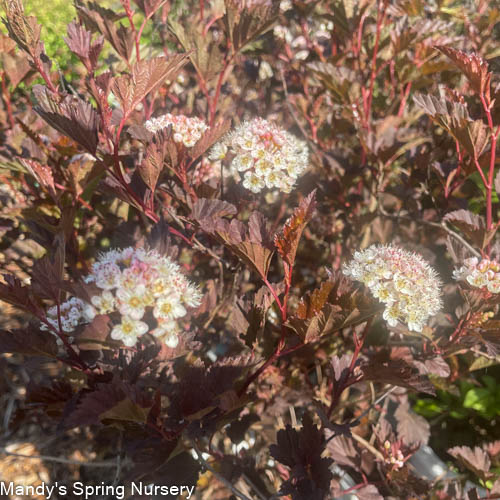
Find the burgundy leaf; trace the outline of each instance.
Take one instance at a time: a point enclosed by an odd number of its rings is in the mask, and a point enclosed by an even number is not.
[[[67,29],[68,35],[64,40],[72,52],[77,55],[86,67],[88,71],[94,71],[96,66],[98,57],[103,46],[104,39],[101,35],[93,44],[91,41],[92,33],[79,24],[74,20],[69,24]]]
[[[489,471],[491,466],[491,462],[486,452],[479,447],[475,447],[474,449],[464,446],[457,446],[448,450],[448,453],[454,457],[464,466],[484,481],[491,479],[492,475]]]
[[[199,198],[193,205],[191,217],[203,225],[202,221],[208,218],[214,218],[223,217],[236,214],[237,210],[235,206],[227,202],[214,199],[213,200],[209,199]]]
[[[52,249],[43,257],[34,262],[32,273],[32,289],[40,297],[51,299],[56,302],[60,301],[64,277],[65,251],[65,241],[63,232],[55,236]]]
[[[342,327],[346,316],[339,305],[325,304],[321,312],[309,319],[303,319],[296,316],[290,317],[286,325],[294,330],[304,343],[316,341],[321,337],[325,335],[330,334]]]
[[[192,161],[196,159],[202,155],[225,134],[226,134],[229,129],[230,125],[230,120],[225,120],[211,127],[206,131],[202,137],[194,146],[190,151],[189,154]]]
[[[414,359],[412,363],[418,368],[420,373],[424,375],[431,374],[446,378],[450,375],[450,368],[448,364],[441,356],[437,356],[437,357],[423,361],[415,360]]]
[[[357,469],[361,468],[361,451],[355,440],[351,437],[343,435],[339,436],[336,436],[330,439],[327,445],[328,452],[337,464],[350,467]]]
[[[243,261],[248,264],[262,277],[266,277],[268,272],[273,252],[270,242],[270,237],[266,220],[258,211],[251,214],[248,227],[240,221],[235,219],[229,221],[221,217],[232,213],[236,210],[234,206],[225,202],[203,199],[197,201],[193,208],[192,217],[205,232],[213,235]],[[202,212],[205,210],[212,215],[207,216]]]
[[[292,215],[285,224],[281,233],[275,236],[274,243],[285,265],[285,271],[287,282],[291,281],[290,273],[294,263],[297,249],[303,230],[312,217],[316,206],[315,190],[306,197],[294,211]]]
[[[175,54],[169,58],[161,57],[136,62],[132,68],[131,74],[125,74],[115,79],[112,86],[112,90],[121,105],[124,116],[128,116],[144,98],[150,93],[158,89],[167,79],[171,80],[175,80],[177,73],[187,61],[187,54]]]
[[[98,30],[112,46],[121,57],[128,61],[130,58],[134,43],[134,36],[133,31],[126,28],[121,24],[117,25],[114,23],[126,15],[123,13],[116,13],[112,10],[102,7],[96,2],[87,2],[85,3],[81,0],[75,0],[75,6],[79,16],[90,30],[94,32]]]
[[[301,319],[309,319],[320,313],[327,302],[331,292],[334,288],[334,283],[330,280],[322,283],[320,287],[311,293],[309,292],[301,298],[297,309],[296,316]]]
[[[426,419],[411,411],[409,407],[408,403],[401,403],[395,411],[395,415],[397,422],[397,428],[398,436],[406,445],[411,446],[416,444],[421,445],[427,444],[430,434],[430,426]]]
[[[38,103],[33,109],[50,125],[63,134],[69,137],[87,149],[90,153],[94,155],[97,149],[98,137],[98,116],[91,104],[84,101],[74,95],[67,95],[60,100],[59,98],[42,85],[35,85],[33,91]]]
[[[42,26],[38,24],[35,16],[26,16],[22,0],[9,0],[3,4],[6,16],[4,23],[8,31],[9,36],[15,41],[20,48],[35,58],[40,56],[41,48],[40,36]]]
[[[141,411],[151,406],[153,403],[143,396],[136,387],[131,387],[124,383],[117,381],[107,384],[98,384],[95,390],[83,392],[79,400],[76,409],[70,414],[65,422],[66,428],[96,424],[99,424],[103,418],[110,418],[114,420],[120,420],[120,414],[123,420],[129,420],[130,418],[142,415]],[[143,422],[141,419],[137,422]]]
[[[46,190],[54,200],[57,198],[52,171],[50,167],[46,165],[43,165],[34,160],[28,159],[21,159],[21,163],[36,180],[42,188]]]
[[[275,2],[255,2],[247,6],[235,0],[225,0],[226,8],[226,15],[224,19],[226,23],[226,28],[235,49],[239,50],[249,43],[257,38],[271,28],[275,22],[279,14],[279,3]]]
[[[499,495],[500,497],[500,478],[493,483],[490,492],[491,495]]]
[[[472,88],[477,92],[485,95],[488,100],[490,96],[490,84],[492,73],[488,71],[488,63],[477,54],[473,53],[469,54],[448,46],[436,46],[435,48],[447,56],[467,78],[471,84]]]
[[[101,341],[105,340],[110,330],[110,324],[109,326],[110,318],[106,315],[97,315],[90,324],[86,325],[79,333],[76,339],[79,348],[85,350],[98,350],[103,348]],[[98,341],[96,343],[88,342],[90,340]]]
[[[154,192],[160,175],[164,167],[164,162],[168,152],[167,144],[171,137],[171,128],[167,131],[161,131],[154,135],[151,143],[147,146],[145,158],[139,166],[138,171],[146,185]]]
[[[420,392],[424,392],[432,395],[436,394],[434,387],[425,376],[419,375],[416,371],[416,369],[404,361],[399,359],[395,360],[378,360],[373,359],[370,363],[365,364],[361,367],[363,374],[363,380],[369,380],[408,388]]]
[[[314,423],[307,413],[302,420],[302,427],[298,432],[288,424],[284,430],[280,430],[277,435],[277,444],[270,445],[270,454],[278,461],[290,468],[290,479],[283,483],[279,494],[291,494],[294,499],[325,499],[329,492],[331,480],[333,476],[330,470],[330,466],[333,460],[329,458],[322,458],[321,456],[326,444],[324,434]]]
[[[3,279],[5,283],[0,282],[0,300],[4,301],[36,316],[40,317],[44,314],[39,299],[36,298],[30,287],[23,286],[21,281],[13,275],[5,275],[0,275]]]
[[[369,484],[355,491],[355,496],[360,500],[383,500],[384,498],[379,492],[377,488],[373,484]]]
[[[12,353],[29,355],[34,356],[43,356],[53,358],[57,357],[58,350],[55,336],[48,332],[44,331],[40,331],[33,328],[24,329],[9,331],[0,331],[0,352],[5,353]]]
[[[62,416],[65,405],[73,398],[73,390],[71,384],[64,380],[54,380],[50,385],[46,386],[34,383],[30,383],[27,388],[26,401],[30,406],[43,406],[48,416],[59,418]]]

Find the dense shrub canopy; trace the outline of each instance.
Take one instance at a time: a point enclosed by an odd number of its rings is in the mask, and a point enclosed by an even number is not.
[[[299,1],[235,0],[144,0],[49,2],[3,0],[3,30],[0,34],[0,290],[1,416],[3,424],[1,478],[8,481],[14,473],[7,467],[29,454],[47,484],[125,487],[130,498],[151,498],[131,490],[133,484],[192,487],[196,498],[321,500],[354,494],[359,498],[496,498],[500,493],[499,372],[500,340],[500,272],[498,142],[500,131],[500,9],[488,1],[322,0]],[[440,464],[429,477],[418,464],[429,451]]]

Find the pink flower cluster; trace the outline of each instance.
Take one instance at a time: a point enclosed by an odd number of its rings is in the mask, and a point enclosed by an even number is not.
[[[111,314],[118,319],[111,332],[111,339],[120,340],[127,346],[133,346],[140,336],[148,332],[162,340],[169,347],[174,348],[179,343],[178,335],[181,330],[179,320],[187,314],[187,307],[196,307],[200,304],[201,296],[199,290],[188,281],[180,271],[180,267],[167,257],[163,257],[154,251],[147,251],[143,248],[135,249],[130,247],[122,250],[111,250],[104,254],[93,264],[92,273],[85,278],[85,283],[94,283],[101,292],[93,296],[89,305],[80,299],[72,297],[60,306],[62,330],[67,333],[71,332],[80,324],[88,323],[98,314]],[[53,307],[48,310],[48,321],[54,329],[58,329],[57,307]],[[155,323],[154,329],[149,327]],[[47,329],[46,324],[41,327]]]
[[[458,281],[463,280],[467,281],[471,286],[479,288],[484,288],[493,293],[500,293],[500,264],[495,260],[483,259],[479,260],[476,256],[465,260],[463,265],[459,268],[455,269],[453,273],[453,278]]]
[[[175,115],[168,113],[159,117],[152,118],[145,123],[145,126],[150,132],[154,133],[171,125],[173,132],[173,140],[178,143],[183,143],[185,147],[193,147],[201,138],[204,133],[209,127],[201,120],[195,117],[191,118],[184,115]]]
[[[360,252],[355,252],[353,261],[343,266],[344,274],[362,283],[369,288],[373,295],[386,305],[383,316],[390,326],[396,326],[399,321],[406,322],[410,331],[420,332],[429,316],[435,315],[442,307],[440,288],[441,284],[436,273],[421,256],[390,245],[374,245]]]
[[[247,120],[237,127],[212,148],[209,156],[210,160],[215,161],[224,159],[228,153],[232,153],[231,173],[238,178],[241,172],[243,176],[243,186],[256,194],[266,188],[271,189],[275,188],[285,192],[290,192],[299,176],[305,171],[308,165],[308,150],[305,142],[298,139],[288,132],[261,118],[257,118],[249,122]]]

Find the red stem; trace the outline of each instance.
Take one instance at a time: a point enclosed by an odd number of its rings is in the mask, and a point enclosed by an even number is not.
[[[9,94],[7,85],[5,80],[6,76],[6,72],[2,72],[2,78],[1,76],[2,86],[2,95],[3,95],[9,120],[9,121],[11,128],[14,128],[15,124],[14,120],[10,96]]]
[[[140,61],[140,37],[138,37],[137,31],[133,20],[134,10],[133,12],[130,6],[130,0],[122,0],[123,5],[128,19],[130,24],[130,27],[134,35],[136,52],[136,57],[137,61]]]
[[[355,382],[350,380],[354,371],[355,365],[364,344],[367,335],[372,323],[373,318],[370,318],[367,322],[360,339],[354,331],[354,339],[355,347],[354,351],[347,374],[338,381],[333,383],[331,403],[327,413],[328,417],[329,417],[338,403],[341,395],[344,390]]]
[[[220,74],[218,79],[214,97],[209,103],[209,126],[212,127],[214,123],[217,105],[220,95],[222,85],[225,74],[228,67],[232,59],[232,56],[226,56],[223,68]]]
[[[204,0],[199,0],[200,12],[200,22],[204,21],[203,20],[204,14],[204,4],[205,4]]]
[[[46,83],[50,90],[54,93],[58,93],[58,91],[43,68],[43,66],[40,59],[38,58],[34,58],[34,62],[37,70],[40,74]]]
[[[495,133],[490,107],[490,99],[486,100],[484,93],[480,93],[480,98],[487,117],[488,125],[490,129],[491,137],[491,142],[490,161],[488,175],[488,182],[482,181],[485,183],[486,193],[486,225],[488,232],[493,228],[492,211],[492,195],[495,163],[496,157],[496,145],[499,129],[500,131],[500,125]]]
[[[412,84],[411,80],[410,82],[407,83],[407,84],[401,99],[400,106],[398,112],[398,117],[402,117],[403,115],[406,104]]]
[[[376,60],[378,53],[379,44],[382,24],[384,16],[384,7],[383,9],[384,2],[383,0],[379,0],[377,6],[377,16],[376,35],[371,67],[370,87],[368,92],[367,103],[365,110],[365,115],[368,129],[372,128],[371,127],[371,110],[373,94],[374,84],[377,72],[376,69]]]
[[[118,127],[118,128],[114,144],[114,149],[113,153],[114,159],[114,170],[115,176],[120,183],[124,188],[132,199],[140,206],[146,216],[155,222],[155,223],[159,221],[159,217],[153,211],[146,207],[144,203],[130,187],[123,176],[120,165],[119,156],[119,141],[121,133],[128,115],[125,115],[122,119]]]
[[[80,369],[86,373],[91,373],[91,371],[87,364],[82,360],[78,354],[74,349],[69,343],[66,336],[62,331],[62,328],[60,314],[60,305],[61,304],[57,303],[59,331],[52,326],[46,319],[47,318],[39,317],[40,321],[46,325],[52,332],[56,334],[58,338],[62,341],[67,351],[70,358],[73,362],[71,366],[76,367]],[[64,360],[60,359],[60,361],[65,362]]]
[[[93,211],[94,210],[92,206],[91,206],[84,200],[78,195],[77,194],[76,198],[84,207],[91,211]],[[71,191],[70,189],[64,186],[57,183],[54,183],[54,186],[59,189],[65,191]]]
[[[357,58],[358,57],[361,51],[362,45],[362,38],[364,23],[365,20],[367,15],[367,11],[365,11],[361,17],[360,22],[358,27],[357,38],[357,45],[354,45],[354,54]]]
[[[238,396],[241,397],[246,391],[250,384],[258,378],[268,367],[274,363],[274,361],[280,357],[285,344],[286,328],[285,324],[287,320],[287,308],[286,304],[290,287],[291,286],[287,285],[283,302],[281,302],[276,292],[265,276],[263,276],[262,279],[270,291],[279,307],[281,314],[281,335],[274,351],[268,360],[263,363],[255,372],[248,377],[238,392]]]

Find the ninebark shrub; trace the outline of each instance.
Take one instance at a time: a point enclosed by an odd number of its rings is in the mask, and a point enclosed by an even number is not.
[[[328,499],[352,492],[360,498],[497,498],[500,494],[499,397],[496,385],[500,347],[500,273],[498,139],[500,134],[499,9],[493,2],[345,1],[121,0],[115,4],[75,0],[76,17],[61,36],[76,61],[66,69],[49,58],[37,18],[26,14],[22,0],[3,0],[5,33],[0,35],[0,170],[1,298],[0,364],[6,373],[3,446],[16,437],[36,441],[38,428],[68,442],[62,453],[78,450],[85,461],[113,459],[114,484],[141,481],[158,485],[195,484],[197,498]],[[423,477],[410,463],[413,455],[428,442],[459,476]],[[110,482],[110,474],[95,472],[88,483]],[[78,479],[80,472],[67,469],[66,478]],[[62,480],[53,469],[50,481]]]

